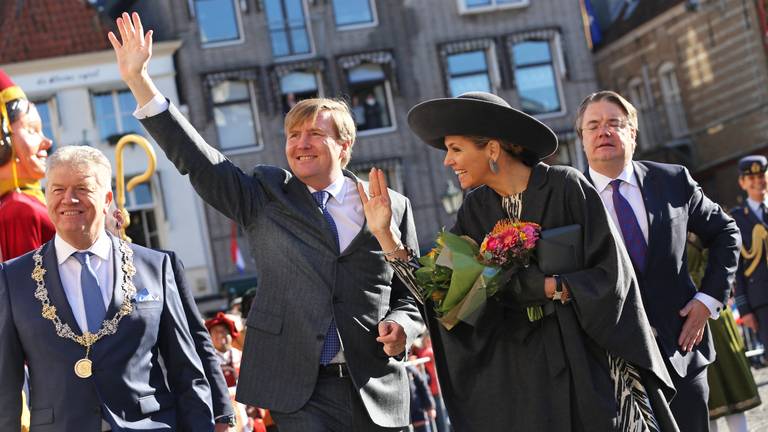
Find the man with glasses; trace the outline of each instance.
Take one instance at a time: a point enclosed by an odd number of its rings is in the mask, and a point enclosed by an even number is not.
[[[619,228],[639,282],[645,309],[677,391],[670,406],[681,431],[707,431],[709,427],[707,365],[714,361],[715,353],[707,324],[707,318],[716,319],[728,298],[738,260],[739,231],[734,221],[718,205],[708,199],[684,166],[633,160],[637,135],[637,110],[623,96],[611,91],[600,91],[588,96],[580,105],[575,123],[576,131],[582,142],[589,165],[587,176],[597,189],[613,221]],[[688,231],[697,234],[709,250],[709,259],[705,274],[697,290],[687,271],[686,240]]]

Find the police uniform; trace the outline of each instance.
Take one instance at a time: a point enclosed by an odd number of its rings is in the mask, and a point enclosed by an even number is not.
[[[759,324],[758,336],[763,345],[768,346],[768,223],[768,213],[763,214],[763,207],[768,205],[768,200],[758,203],[746,198],[742,206],[735,207],[731,211],[731,215],[735,220],[741,233],[742,243],[738,270],[735,281],[735,299],[739,312],[742,316],[749,313],[753,313]],[[764,156],[755,155],[742,158],[738,165],[740,176],[759,174],[765,175],[768,161]]]

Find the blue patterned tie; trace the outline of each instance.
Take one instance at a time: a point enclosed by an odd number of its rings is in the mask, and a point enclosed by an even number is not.
[[[96,333],[101,327],[106,311],[100,287],[94,271],[91,265],[90,260],[91,252],[76,252],[72,254],[81,264],[80,281],[87,323],[89,332]]]
[[[335,321],[332,317],[325,339],[321,354],[320,361],[322,365],[328,365],[341,349],[341,345]],[[313,197],[322,211],[323,216],[328,223],[334,236],[338,252],[339,248],[339,239],[337,227],[331,215],[327,209],[326,204],[331,195],[326,191],[318,191],[312,193]]]
[[[641,272],[645,269],[647,245],[638,221],[631,206],[619,190],[622,180],[617,179],[610,182],[613,192],[612,194],[613,204],[624,240],[625,246],[634,265],[637,271]]]

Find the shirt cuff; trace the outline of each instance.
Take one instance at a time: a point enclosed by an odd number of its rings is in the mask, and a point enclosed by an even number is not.
[[[723,303],[722,303],[711,296],[701,292],[695,293],[694,299],[698,300],[704,304],[710,310],[710,319],[718,319],[721,311],[723,307]]]
[[[169,106],[167,99],[161,94],[156,94],[145,106],[139,107],[133,112],[134,117],[139,120],[157,115],[167,110]]]

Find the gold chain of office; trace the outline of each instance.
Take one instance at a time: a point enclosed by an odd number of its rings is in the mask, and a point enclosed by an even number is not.
[[[76,375],[81,378],[89,378],[92,374],[92,362],[88,358],[92,346],[103,337],[115,333],[122,318],[130,314],[133,310],[131,299],[135,296],[136,290],[132,280],[136,270],[132,260],[133,252],[125,241],[121,240],[119,248],[122,254],[121,268],[123,272],[121,287],[123,291],[123,301],[121,307],[111,319],[103,321],[102,326],[96,333],[91,333],[86,330],[82,335],[75,334],[69,325],[62,322],[57,313],[57,308],[49,303],[48,292],[45,283],[44,276],[47,270],[43,268],[42,261],[41,246],[35,251],[33,258],[35,265],[31,275],[37,286],[34,296],[42,303],[42,317],[53,322],[56,332],[59,337],[72,340],[86,348],[85,357],[77,361],[74,368]]]

